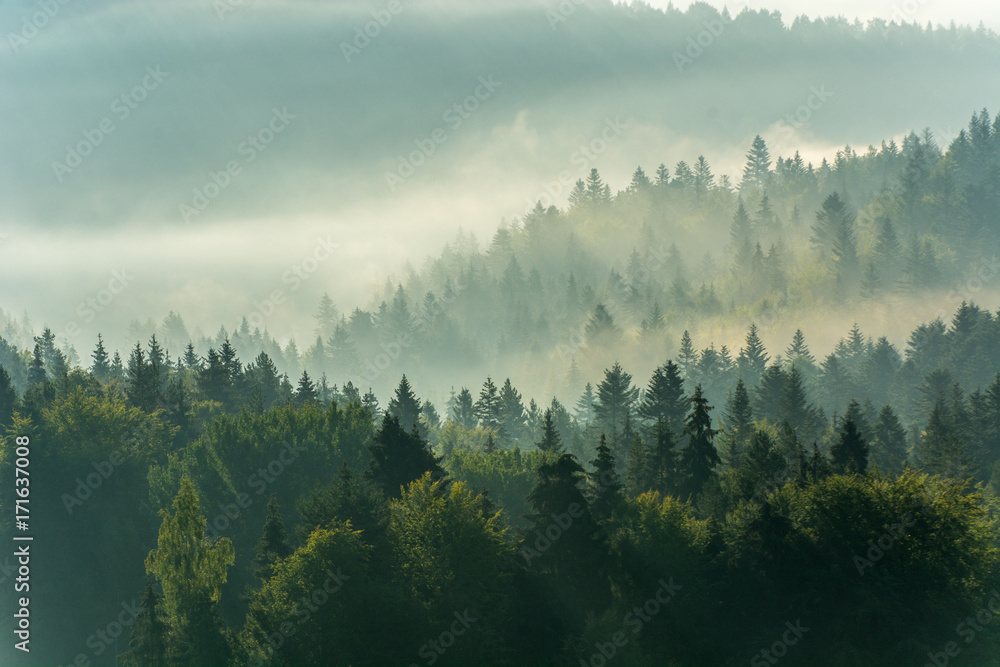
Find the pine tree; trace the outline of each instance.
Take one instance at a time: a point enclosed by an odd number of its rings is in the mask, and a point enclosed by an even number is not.
[[[304,369],[298,383],[295,396],[296,403],[299,405],[308,405],[315,404],[318,399],[318,394],[315,386],[307,372]]]
[[[753,141],[751,147],[746,156],[746,163],[743,174],[742,187],[763,188],[767,186],[770,175],[771,161],[765,140],[758,134]]]
[[[753,226],[749,215],[744,205],[741,195],[738,200],[738,207],[733,219],[730,230],[730,237],[733,248],[737,249],[741,247],[745,241],[751,241],[753,238]]]
[[[752,323],[745,338],[745,346],[741,349],[737,363],[741,378],[750,386],[755,387],[766,369],[769,358],[759,336],[756,324]]]
[[[617,361],[610,369],[606,369],[604,380],[598,385],[595,412],[597,422],[604,433],[609,434],[614,442],[618,443],[618,436],[638,397],[639,390],[631,385],[632,376],[623,370]]]
[[[648,384],[638,411],[641,416],[653,424],[664,418],[668,420],[676,436],[683,430],[683,422],[687,407],[687,402],[684,392],[683,381],[681,377],[679,368],[672,360],[668,360],[664,365],[657,368],[654,372]]]
[[[521,394],[513,387],[508,377],[499,393],[499,412],[501,428],[500,432],[504,441],[511,445],[515,444],[521,437],[525,428],[526,416]]]
[[[640,192],[648,190],[651,185],[649,178],[645,174],[641,167],[637,167],[633,175],[631,183],[629,187],[629,192]]]
[[[585,328],[586,339],[589,346],[609,346],[615,343],[619,339],[621,332],[611,315],[604,304],[597,304]]]
[[[750,436],[752,431],[753,417],[750,398],[742,379],[738,379],[734,390],[729,397],[723,419],[723,429],[724,437],[722,462],[731,468],[736,466],[744,444]]]
[[[28,381],[29,388],[38,384],[46,382],[47,377],[41,352],[40,346],[37,342],[34,346],[31,362],[29,362]]]
[[[679,476],[679,453],[676,446],[678,440],[670,423],[664,419],[660,419],[654,429],[654,443],[648,452],[648,465],[651,473],[652,489],[663,495],[675,495],[680,492],[682,481]]]
[[[421,401],[417,398],[404,374],[394,394],[387,407],[387,413],[396,417],[403,428],[408,431],[416,429],[421,438],[427,438],[427,429],[420,421]]]
[[[785,353],[785,357],[789,363],[794,365],[796,361],[803,360],[810,363],[814,363],[815,359],[811,353],[805,341],[804,335],[801,329],[797,329],[790,344]]]
[[[102,382],[107,382],[110,377],[110,370],[109,357],[104,347],[101,334],[99,332],[98,337],[98,342],[92,355],[93,363],[91,367],[91,372],[96,379]]]
[[[589,489],[591,504],[591,511],[595,519],[602,521],[609,520],[622,504],[622,483],[615,469],[616,465],[615,459],[607,445],[605,437],[602,433],[596,452],[597,456],[591,463],[593,470],[589,475]]]
[[[563,453],[563,448],[560,436],[553,423],[552,414],[552,410],[548,409],[543,413],[542,424],[542,436],[540,441],[535,446],[544,453],[553,453],[559,455]]]
[[[289,545],[286,527],[276,493],[272,494],[268,500],[264,525],[262,534],[255,547],[254,558],[251,564],[251,572],[264,583],[273,573],[273,567],[276,561],[288,557],[292,551]]]
[[[868,445],[859,430],[858,426],[852,418],[848,417],[844,421],[840,431],[839,439],[832,445],[830,451],[833,467],[836,472],[842,474],[862,474],[867,470],[869,452]]]
[[[319,302],[317,314],[314,316],[317,321],[316,334],[319,338],[327,339],[332,336],[340,319],[340,315],[330,296],[325,292]]]
[[[585,387],[584,392],[578,400],[575,407],[575,419],[581,424],[586,425],[593,421],[595,417],[595,411],[594,406],[596,399],[594,394],[592,385],[588,382]]]
[[[780,420],[781,408],[786,389],[787,377],[778,364],[771,364],[761,377],[759,383],[754,391],[753,400],[754,413],[757,419],[766,419],[772,422],[776,423]]]
[[[387,497],[398,498],[404,486],[430,472],[435,480],[443,478],[445,474],[440,465],[441,458],[434,455],[428,443],[413,430],[405,430],[395,414],[387,412],[384,417],[369,448],[372,457],[367,475],[384,492]]]
[[[890,405],[885,404],[879,414],[878,422],[873,429],[874,436],[871,445],[872,462],[885,472],[901,473],[907,459],[906,443],[906,432]]]
[[[195,352],[193,344],[189,342],[186,348],[183,357],[183,363],[185,367],[196,371],[201,369],[202,362],[200,358]]]
[[[586,478],[585,471],[573,455],[564,454],[554,461],[540,465],[536,471],[537,481],[527,497],[532,510],[528,517],[530,525],[521,544],[521,553],[532,570],[562,576],[574,576],[585,580],[595,575],[605,556],[596,537],[599,527],[591,512],[590,505],[581,488]],[[555,517],[566,515],[573,510],[572,523],[565,528],[553,523]],[[551,525],[557,525],[560,533],[555,533]]]
[[[706,194],[715,188],[714,176],[707,161],[702,154],[697,160],[694,167],[694,182],[696,199],[700,201]]]
[[[371,414],[373,422],[378,423],[382,420],[382,413],[377,398],[370,387],[362,399],[362,406]]]
[[[966,448],[955,427],[954,418],[942,397],[938,399],[933,408],[926,427],[921,435],[918,452],[918,463],[933,474],[962,479],[972,476],[975,469],[974,461]]]
[[[666,187],[670,182],[669,170],[662,162],[657,169],[656,176],[656,185],[660,187]]]
[[[476,425],[477,421],[474,409],[472,395],[468,388],[462,387],[456,398],[452,411],[450,415],[451,419],[466,429],[473,429]]]
[[[683,378],[690,381],[692,378],[696,361],[698,356],[693,346],[692,340],[689,333],[686,329],[682,335],[680,346],[677,357],[677,365]]]
[[[764,430],[756,430],[750,440],[745,452],[740,458],[735,473],[735,485],[740,496],[746,500],[763,497],[770,490],[780,485],[785,472],[785,461],[771,437]]]
[[[489,375],[481,388],[478,401],[474,404],[474,413],[479,420],[482,427],[492,429],[499,431],[501,422],[499,391]]]
[[[4,367],[0,365],[0,426],[5,426],[10,424],[17,404],[17,394],[10,376]]]
[[[684,432],[688,439],[686,447],[682,450],[680,465],[684,480],[682,495],[689,498],[696,496],[713,473],[713,468],[721,462],[713,443],[716,431],[711,428],[711,417],[709,413],[713,408],[708,405],[708,400],[703,397],[700,383],[695,389],[693,396],[689,400],[692,409],[686,420]]]
[[[792,430],[799,434],[807,424],[810,410],[802,377],[797,367],[793,365],[790,370],[785,376],[785,382],[784,391],[779,406],[779,419],[787,422]]]
[[[132,667],[167,667],[167,627],[162,618],[161,609],[163,598],[155,589],[152,579],[148,577],[146,586],[140,601],[140,607],[133,622],[129,644],[130,650],[121,655],[123,664]]]

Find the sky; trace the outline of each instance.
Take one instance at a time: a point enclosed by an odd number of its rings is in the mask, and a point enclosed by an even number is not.
[[[446,0],[327,3],[304,0],[180,0],[171,4],[104,1],[61,4],[52,16],[41,15],[36,3],[0,3],[0,272],[0,310],[47,325],[86,354],[99,332],[122,331],[132,319],[160,321],[172,309],[208,335],[256,313],[276,338],[304,337],[320,297],[327,291],[342,310],[368,306],[375,287],[419,267],[461,228],[487,243],[501,220],[515,220],[538,200],[563,206],[573,181],[597,167],[614,191],[624,188],[637,164],[648,171],[705,155],[716,173],[738,178],[745,151],[756,134],[764,136],[775,156],[800,152],[816,164],[849,143],[857,149],[927,127],[946,145],[975,110],[995,105],[1000,84],[998,40],[986,37],[974,48],[943,47],[933,53],[906,45],[901,32],[874,34],[862,45],[834,51],[809,39],[793,58],[776,44],[781,26],[739,20],[712,36],[704,31],[708,14],[670,20],[614,10],[607,1],[592,0],[554,18],[560,3],[529,0],[495,3]],[[911,15],[917,20],[996,18],[998,10],[982,3],[924,1]],[[892,14],[892,5],[835,3],[836,11]],[[796,12],[795,4],[776,2],[786,19]],[[690,50],[695,38],[710,42],[702,54]]]

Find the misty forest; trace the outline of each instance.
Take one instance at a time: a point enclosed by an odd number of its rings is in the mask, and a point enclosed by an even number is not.
[[[1000,652],[1000,109],[965,107],[952,137],[917,121],[865,146],[809,142],[802,111],[820,116],[826,93],[817,83],[808,106],[713,153],[696,142],[646,146],[603,171],[601,154],[635,119],[605,117],[566,180],[556,171],[538,181],[522,213],[486,203],[489,228],[449,213],[448,189],[434,190],[436,226],[449,230],[373,280],[359,271],[351,289],[308,275],[307,318],[284,324],[281,300],[266,291],[246,301],[242,317],[189,315],[182,300],[162,312],[133,305],[125,320],[97,318],[80,336],[66,335],[63,320],[0,304],[0,582],[4,587],[2,664],[179,666],[404,665],[867,665],[998,665]],[[776,14],[746,9],[734,18],[698,2],[688,11],[566,2],[582,15],[535,13],[544,30],[607,20],[618,29],[692,35],[715,20],[747,42],[778,40],[784,53],[825,48],[931,54],[947,51],[1000,63],[1000,38],[986,29],[799,19],[785,28]],[[16,650],[18,551],[19,446],[30,441],[31,654]],[[710,68],[725,45],[692,58],[675,38],[664,68]],[[411,142],[373,178],[417,190],[405,174]]]

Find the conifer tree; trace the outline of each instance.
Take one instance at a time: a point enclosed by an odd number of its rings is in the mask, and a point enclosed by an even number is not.
[[[255,548],[254,558],[251,564],[251,569],[254,575],[263,582],[267,580],[273,573],[273,566],[276,561],[285,558],[290,555],[292,551],[288,542],[287,531],[276,493],[269,496],[263,530]]]
[[[542,422],[542,436],[540,441],[536,445],[539,450],[545,453],[563,454],[563,447],[558,430],[554,426],[551,409],[546,409],[543,415]]]
[[[695,389],[693,396],[689,399],[691,410],[686,421],[684,433],[687,437],[687,443],[681,454],[680,466],[683,477],[682,496],[693,497],[697,495],[713,473],[713,469],[721,462],[713,442],[716,432],[711,427],[711,417],[709,413],[713,408],[708,405],[708,400],[703,397],[700,383]]]
[[[387,407],[387,413],[396,417],[401,427],[408,431],[415,429],[422,439],[427,437],[427,428],[420,422],[421,402],[416,396],[408,380],[404,374],[394,394]]]
[[[95,378],[102,382],[106,382],[110,376],[110,370],[109,357],[106,350],[105,350],[101,334],[99,332],[98,337],[98,342],[92,355],[93,363],[91,367],[91,371]]]
[[[835,472],[842,474],[863,474],[867,468],[869,452],[867,443],[861,434],[853,418],[848,417],[844,421],[840,431],[839,438],[831,447],[830,451],[832,465]]]
[[[607,445],[605,437],[602,433],[596,453],[596,457],[591,463],[593,470],[589,475],[589,489],[591,505],[591,511],[595,519],[602,521],[609,520],[621,505],[623,485],[616,471],[616,460]]]
[[[124,664],[131,667],[167,667],[167,628],[161,616],[162,596],[156,591],[151,577],[147,577],[147,583],[140,601],[140,606],[132,625],[128,651],[120,656]]]

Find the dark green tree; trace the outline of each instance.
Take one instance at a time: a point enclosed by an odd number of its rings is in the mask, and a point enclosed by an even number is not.
[[[687,437],[687,443],[681,453],[680,468],[683,479],[681,496],[689,498],[696,496],[712,475],[715,467],[721,462],[713,442],[716,432],[711,426],[712,421],[709,412],[713,409],[703,395],[700,383],[695,389],[693,396],[689,400],[691,409],[685,424],[684,433]]]
[[[834,472],[841,474],[862,474],[867,470],[869,451],[868,445],[853,418],[847,417],[842,424],[838,440],[830,448],[831,461]]]
[[[591,463],[593,469],[589,476],[589,491],[591,511],[595,519],[599,521],[606,521],[611,519],[614,513],[618,511],[622,503],[622,483],[616,471],[616,461],[606,443],[605,437],[602,433],[596,453],[596,457]]]
[[[161,607],[163,598],[156,590],[151,577],[148,576],[146,585],[140,601],[140,607],[133,622],[129,644],[130,650],[121,655],[123,664],[133,667],[167,667],[167,635],[168,629],[162,618]]]
[[[273,573],[273,567],[276,561],[288,557],[292,552],[288,539],[287,531],[277,495],[272,493],[267,504],[266,513],[262,535],[257,542],[251,566],[252,573],[263,582],[267,580]]]
[[[427,472],[431,472],[435,479],[440,479],[445,476],[440,464],[441,459],[433,454],[428,443],[413,429],[407,430],[403,428],[397,416],[387,411],[369,449],[372,457],[367,475],[383,492],[387,497],[398,498],[404,486],[421,477]]]

